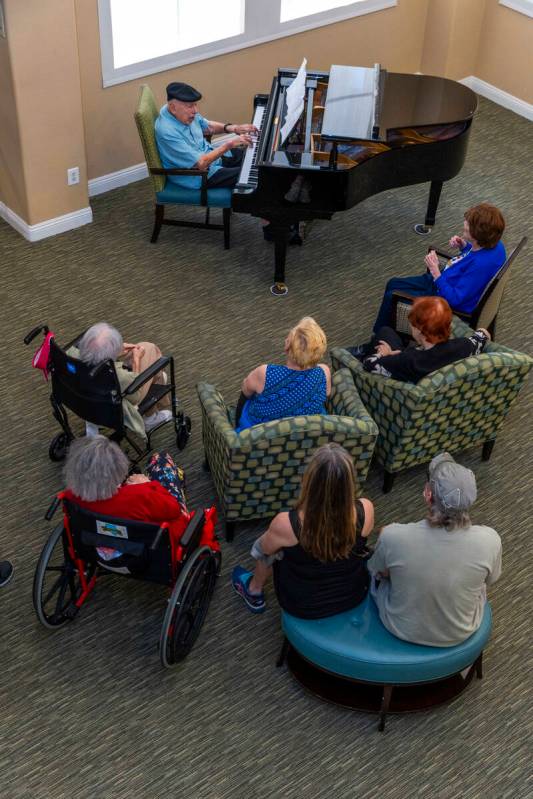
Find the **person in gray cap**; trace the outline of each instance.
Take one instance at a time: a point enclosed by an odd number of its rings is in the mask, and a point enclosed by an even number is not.
[[[486,600],[486,586],[496,582],[501,572],[501,539],[493,528],[471,524],[469,510],[477,496],[475,473],[456,462],[450,454],[444,452],[431,460],[423,495],[427,508],[426,518],[418,522],[387,525],[382,529],[374,553],[367,565],[373,576],[371,592],[377,605],[382,623],[394,635],[417,644],[446,647],[458,644],[468,638],[480,625]]]
[[[196,89],[186,83],[174,82],[167,86],[167,102],[161,109],[155,124],[155,135],[162,163],[164,168],[194,168],[208,171],[208,188],[231,187],[236,185],[240,171],[240,166],[245,148],[252,145],[254,136],[259,132],[253,124],[237,124],[229,122],[224,123],[205,119],[198,111],[198,103],[202,96]],[[185,188],[200,189],[201,177],[176,175],[167,177],[169,181]],[[219,146],[213,146],[207,141],[206,136],[223,133],[235,134]]]

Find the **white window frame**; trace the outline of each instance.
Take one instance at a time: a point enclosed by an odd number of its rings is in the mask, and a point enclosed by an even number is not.
[[[533,0],[499,0],[499,4],[507,7],[511,9],[527,16],[533,19]]]
[[[280,23],[280,14],[281,0],[245,0],[245,32],[240,35],[115,69],[114,65],[111,20],[110,0],[98,0],[98,8],[100,35],[103,88],[174,68],[183,65],[215,57],[220,55],[351,18],[397,6],[398,0],[357,0],[351,5]],[[210,0],[198,0],[205,2],[206,9]]]

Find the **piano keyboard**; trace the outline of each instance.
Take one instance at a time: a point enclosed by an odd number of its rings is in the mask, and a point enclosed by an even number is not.
[[[262,123],[266,108],[264,105],[258,105],[255,109],[254,116],[252,122],[258,129],[259,133],[253,142],[252,146],[247,148],[243,158],[241,170],[237,186],[257,186],[258,178],[257,158],[258,146],[261,134]]]

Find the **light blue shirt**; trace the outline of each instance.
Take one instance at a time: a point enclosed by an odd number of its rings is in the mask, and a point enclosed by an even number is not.
[[[169,111],[167,105],[163,105],[155,124],[155,134],[161,160],[164,168],[194,168],[200,157],[214,149],[205,138],[204,133],[209,127],[208,121],[197,112],[190,126],[176,119]],[[193,189],[199,189],[201,185],[201,177],[176,175],[178,176],[168,176],[167,180],[184,188]],[[220,157],[208,167],[208,177],[212,176],[222,165]]]

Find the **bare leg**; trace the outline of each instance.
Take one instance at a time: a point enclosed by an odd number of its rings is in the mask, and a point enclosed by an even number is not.
[[[253,575],[248,585],[248,590],[253,594],[258,594],[262,593],[266,582],[270,577],[272,572],[272,567],[267,565],[261,560],[257,560],[255,564]]]

